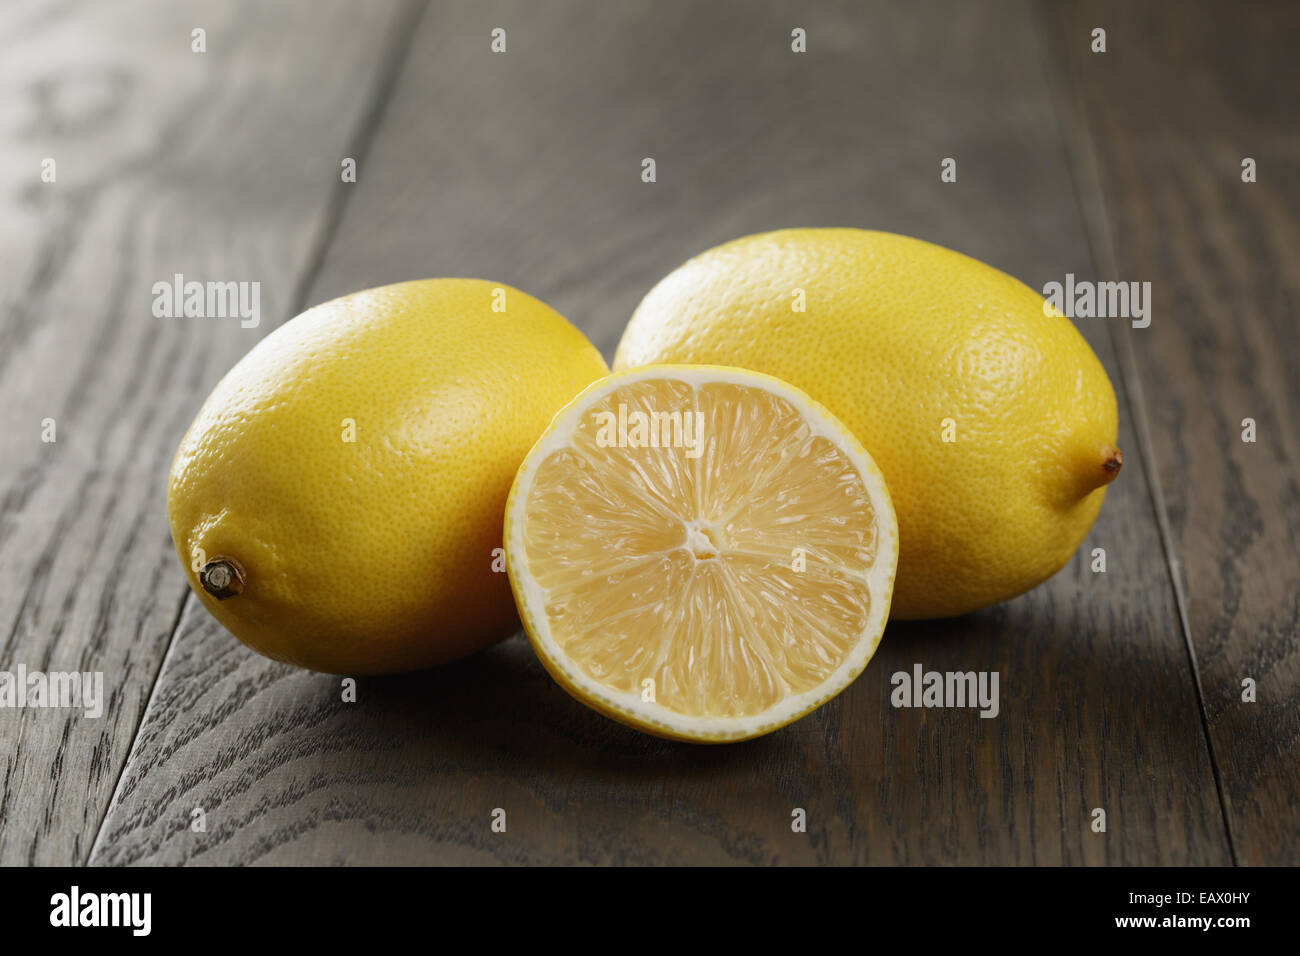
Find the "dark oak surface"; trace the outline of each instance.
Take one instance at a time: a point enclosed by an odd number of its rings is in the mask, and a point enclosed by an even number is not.
[[[340,3],[222,5],[191,3],[49,3],[7,7],[0,22],[4,82],[5,190],[0,200],[4,257],[3,317],[0,321],[0,462],[0,628],[0,667],[104,672],[107,713],[95,721],[69,710],[6,710],[0,714],[0,863],[72,863],[86,860],[126,760],[185,600],[165,515],[165,475],[180,436],[213,383],[267,328],[295,309],[296,285],[327,235],[340,155],[372,106],[384,59],[394,40],[393,10],[361,22]],[[151,286],[180,272],[196,279],[261,280],[262,328],[245,330],[231,320],[154,319]],[[207,31],[207,53],[191,53],[191,29]],[[42,158],[56,159],[57,182],[40,182]],[[45,418],[55,419],[57,442],[40,441]]]
[[[149,4],[143,22],[55,4],[1,27],[4,77],[29,97],[7,124],[3,162],[26,187],[5,193],[3,325],[0,613],[8,637],[1,666],[102,669],[114,698],[100,722],[59,711],[0,711],[0,862],[9,863],[1184,863],[1295,862],[1297,855],[1297,497],[1295,487],[1295,203],[1294,18],[1283,5],[1154,17],[1123,6],[935,3],[475,4],[239,5],[215,20],[205,7]],[[1126,465],[1083,549],[1061,574],[1025,597],[956,621],[892,626],[867,672],[835,702],[776,735],[739,745],[702,749],[646,738],[585,710],[551,683],[520,638],[437,672],[359,681],[359,702],[341,703],[339,679],[273,664],[244,649],[187,596],[167,535],[161,489],[174,444],[208,389],[251,344],[298,308],[359,288],[426,275],[478,275],[514,284],[552,303],[611,356],[625,319],[656,279],[694,253],[738,234],[791,225],[855,225],[909,233],[963,250],[1038,287],[1065,274],[1153,281],[1156,313],[1148,330],[1113,320],[1078,320],[1116,385]],[[149,286],[173,273],[263,281],[262,327],[152,318]],[[890,674],[913,667],[1000,672],[1001,714],[890,708]],[[85,131],[43,119],[45,99],[71,76]],[[1261,182],[1241,184],[1237,152],[1260,159]],[[41,156],[60,156],[58,185],[38,183]],[[101,75],[62,68],[70,42]],[[1258,420],[1260,442],[1242,446],[1234,421]],[[209,27],[209,54],[188,52],[193,25]],[[1108,26],[1110,52],[1088,53],[1092,26]],[[59,420],[57,445],[35,442],[44,415]],[[1241,676],[1259,680],[1259,704],[1239,703]],[[359,158],[358,183],[338,183],[341,157]],[[489,53],[488,31],[507,28],[508,53]],[[792,27],[808,30],[808,54],[789,52]],[[1107,549],[1108,573],[1090,573],[1091,548]],[[658,183],[640,182],[642,157],[657,158]],[[958,182],[940,183],[939,162],[958,159]],[[807,810],[808,833],[791,833],[792,809]],[[1091,832],[1092,809],[1107,811],[1107,832]],[[491,831],[493,809],[507,811],[506,833]],[[190,831],[193,809],[205,810],[207,832]]]
[[[1154,462],[1155,498],[1167,519],[1166,547],[1199,674],[1205,714],[1237,857],[1245,864],[1295,864],[1300,858],[1300,639],[1300,490],[1295,472],[1300,461],[1300,351],[1296,335],[1300,298],[1300,117],[1293,41],[1300,36],[1300,6],[1284,3],[1236,4],[1228,24],[1220,5],[1200,2],[1160,8],[1118,3],[1103,8],[1113,32],[1144,37],[1141,45],[1104,62],[1070,51],[1068,68],[1089,140],[1078,144],[1090,154],[1107,217],[1105,267],[1121,279],[1151,280],[1162,320],[1131,336],[1132,376],[1143,397],[1145,451]],[[1090,18],[1075,8],[1064,32],[1077,35]],[[1257,683],[1257,703],[1242,702],[1242,682],[1249,677]],[[1242,160],[1256,160],[1258,181],[1242,182]],[[1245,418],[1256,421],[1257,442],[1241,441]]]

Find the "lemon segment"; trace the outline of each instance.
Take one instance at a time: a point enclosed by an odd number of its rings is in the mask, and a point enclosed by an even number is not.
[[[830,414],[798,390],[766,375],[720,367],[652,367],[602,378],[561,411],[520,468],[506,509],[506,562],[524,626],[545,667],[575,697],[614,719],[662,736],[695,741],[739,740],[775,730],[832,698],[863,670],[878,644],[887,618],[898,547],[896,519],[883,479],[867,452]]]

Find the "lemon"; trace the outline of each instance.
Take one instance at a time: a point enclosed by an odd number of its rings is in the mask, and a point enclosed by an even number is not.
[[[701,743],[739,740],[770,732],[811,711],[841,691],[863,670],[878,645],[886,621],[897,558],[898,532],[889,494],[874,461],[844,427],[804,393],[771,377],[735,368],[648,367],[609,376],[591,385],[561,411],[525,459],[511,490],[505,521],[506,563],[525,630],[545,667],[571,695],[611,718],[656,735]]]
[[[974,259],[917,239],[857,229],[796,229],[744,237],[703,253],[665,277],[640,303],[617,349],[615,369],[654,363],[722,363],[773,374],[805,390],[844,422],[880,464],[897,510],[902,544],[892,612],[898,619],[954,616],[1024,593],[1068,562],[1092,524],[1120,464],[1115,395],[1103,367],[1073,325],[1023,283]]]
[[[608,370],[598,352],[558,313],[524,293],[500,284],[470,279],[437,279],[397,284],[345,296],[308,310],[260,342],[220,382],[185,435],[171,469],[167,501],[173,538],[194,592],[209,611],[246,645],[270,657],[327,673],[366,674],[406,671],[455,659],[509,634],[517,624],[499,548],[505,501],[519,463],[558,408]]]

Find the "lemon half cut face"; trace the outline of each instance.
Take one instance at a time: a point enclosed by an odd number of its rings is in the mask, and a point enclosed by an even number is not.
[[[547,670],[576,698],[616,720],[660,736],[702,742],[741,740],[770,732],[808,713],[838,694],[863,670],[878,645],[888,614],[899,545],[894,511],[881,474],[867,452],[830,413],[797,389],[764,374],[713,366],[652,366],[607,377],[593,384],[560,412],[520,467],[505,512],[506,565],[526,632]]]

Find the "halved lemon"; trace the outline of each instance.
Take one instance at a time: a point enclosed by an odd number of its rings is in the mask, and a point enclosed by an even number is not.
[[[648,366],[599,379],[561,410],[527,456],[513,484],[505,517],[506,565],[525,630],[546,669],[574,697],[607,716],[652,734],[702,743],[741,740],[776,730],[827,702],[858,677],[877,647],[887,619],[898,554],[897,520],[883,479],[874,461],[845,427],[802,391],[767,375],[718,366]]]

